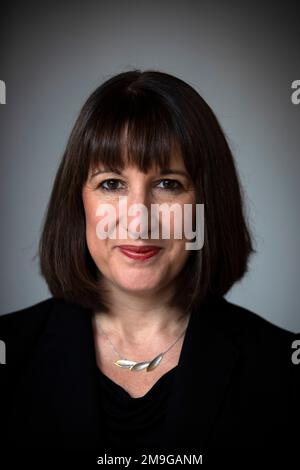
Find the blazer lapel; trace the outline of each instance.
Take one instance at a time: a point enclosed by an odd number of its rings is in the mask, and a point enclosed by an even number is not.
[[[210,444],[210,437],[215,421],[231,379],[233,370],[238,356],[238,351],[232,342],[230,336],[225,333],[222,328],[218,328],[218,313],[225,314],[221,307],[226,301],[221,298],[212,298],[205,303],[200,310],[192,313],[183,344],[173,390],[166,414],[167,415],[164,432],[165,440],[161,447],[170,448],[177,448],[206,449]]]

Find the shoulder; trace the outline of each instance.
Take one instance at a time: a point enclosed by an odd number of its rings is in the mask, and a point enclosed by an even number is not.
[[[267,338],[271,340],[273,339],[279,341],[289,340],[298,335],[291,331],[273,323],[265,318],[259,313],[224,299],[224,314],[223,320],[226,320],[228,327],[237,334],[246,337],[259,340],[259,338]]]
[[[264,318],[261,313],[255,312],[243,306],[234,303],[227,300],[223,297],[216,300],[214,304],[217,307],[218,319],[223,328],[225,326],[236,334],[249,335],[257,335],[261,334],[279,338],[289,338],[296,334],[291,331],[281,327]]]
[[[52,311],[53,307],[57,300],[52,297],[27,307],[8,313],[6,313],[0,316],[0,337],[9,336],[19,334],[26,335],[37,328],[42,325]]]
[[[31,354],[40,338],[46,330],[49,321],[55,311],[56,307],[60,306],[60,311],[68,308],[68,304],[62,299],[51,297],[29,306],[0,316],[0,340],[5,344],[6,350],[6,362],[13,366],[23,363]]]
[[[293,353],[293,345],[294,341],[300,338],[300,334],[285,329],[271,322],[258,313],[229,301],[222,297],[212,301],[210,309],[212,314],[209,320],[212,329],[218,332],[232,343],[243,357],[254,363],[265,359],[266,363],[283,363],[290,366],[292,365],[291,357]]]
[[[203,310],[203,320],[201,320],[201,308],[199,312],[199,328],[203,327],[207,328],[211,335],[214,335],[221,339],[223,338],[232,345],[244,356],[254,361],[257,357],[264,357],[268,360],[278,358],[289,362],[293,351],[293,342],[300,338],[300,334],[285,329],[265,319],[262,315],[247,308],[229,301],[223,297],[213,297],[207,301],[207,303]]]
[[[32,329],[34,329],[48,320],[55,310],[59,309],[59,312],[68,312],[74,310],[82,310],[82,307],[78,304],[72,303],[60,298],[49,297],[48,298],[18,310],[13,311],[9,313],[0,314],[0,332],[8,334],[12,332],[16,335],[17,331],[21,333],[25,331],[29,332]]]

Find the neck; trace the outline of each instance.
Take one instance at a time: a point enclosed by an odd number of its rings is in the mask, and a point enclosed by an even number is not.
[[[145,293],[141,294],[131,293],[127,291],[121,291],[114,285],[107,295],[109,309],[108,313],[95,311],[94,316],[95,326],[100,325],[104,332],[108,334],[112,333],[128,343],[137,344],[142,344],[145,340],[148,344],[150,338],[154,338],[158,335],[173,338],[179,335],[183,330],[187,323],[187,314],[181,310],[169,306],[170,295],[170,291],[153,293],[146,295]]]

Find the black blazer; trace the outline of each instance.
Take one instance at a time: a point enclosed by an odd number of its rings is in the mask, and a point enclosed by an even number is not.
[[[163,433],[162,449],[225,449],[272,449],[276,452],[284,446],[294,450],[298,439],[295,429],[300,424],[296,415],[299,410],[299,386],[298,380],[300,367],[292,363],[291,356],[293,352],[291,345],[298,335],[273,325],[253,312],[229,302],[223,298],[212,298],[203,305],[202,310],[193,312],[185,335],[174,385],[166,414],[166,423]],[[0,365],[1,391],[1,431],[6,430],[0,440],[5,446],[30,448],[93,449],[101,450],[101,434],[106,432],[99,419],[99,397],[95,376],[95,356],[91,320],[91,311],[59,299],[50,298],[32,306],[0,317],[0,338],[6,342],[6,364]]]

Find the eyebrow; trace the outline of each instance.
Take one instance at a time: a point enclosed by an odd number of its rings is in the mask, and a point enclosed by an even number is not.
[[[166,169],[161,169],[159,173],[160,175],[173,174],[177,174],[187,177],[185,178],[189,178],[189,175],[184,170],[176,169],[172,169],[168,168]],[[106,170],[98,170],[94,173],[91,175],[90,180],[92,179],[99,174],[111,173],[115,173],[121,175],[121,173],[119,170],[115,170],[115,171],[108,169],[104,169]]]

